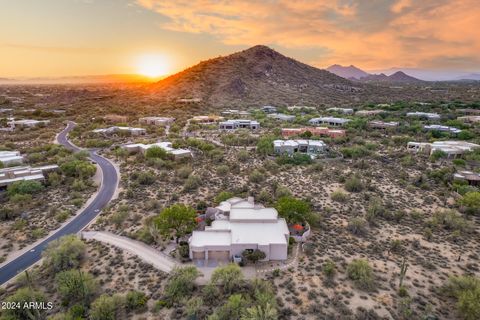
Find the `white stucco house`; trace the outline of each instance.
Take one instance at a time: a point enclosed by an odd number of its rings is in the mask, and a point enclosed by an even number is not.
[[[189,240],[190,258],[194,260],[216,260],[227,261],[236,256],[241,256],[243,251],[248,249],[253,250],[257,249],[263,251],[267,257],[263,261],[276,260],[287,260],[289,232],[285,219],[278,217],[278,212],[273,208],[266,208],[260,205],[255,204],[253,198],[248,199],[232,198],[223,202],[216,208],[218,211],[213,222],[202,231],[193,231],[192,235]]]
[[[309,124],[314,125],[323,125],[321,124],[332,126],[342,126],[348,122],[352,120],[349,119],[332,117],[320,117],[318,118],[313,118],[309,120]]]
[[[187,149],[177,149],[173,148],[171,142],[156,142],[158,143],[146,144],[141,143],[131,144],[127,144],[120,147],[130,153],[138,153],[145,154],[148,149],[152,147],[159,147],[167,152],[165,153],[172,155],[174,159],[188,158],[192,156],[192,152]]]
[[[24,159],[24,158],[20,153],[19,151],[0,151],[0,164],[1,162],[3,166],[10,166],[23,163]]]
[[[464,141],[436,141],[432,143],[420,142],[408,142],[407,147],[407,151],[415,153],[422,152],[427,153],[431,155],[436,151],[441,151],[445,153],[449,157],[455,157],[463,154],[463,153],[471,151],[475,149],[480,148],[480,145],[475,144]]]
[[[327,149],[327,145],[321,140],[311,140],[298,139],[294,140],[273,140],[274,153],[282,155],[283,154],[292,155],[296,153],[302,153],[307,154],[314,158],[319,154],[324,153]]]
[[[346,114],[352,114],[354,113],[354,109],[350,108],[330,107],[332,108],[327,108],[326,111],[335,112]]]
[[[0,187],[4,187],[9,185],[15,182],[22,181],[44,181],[47,173],[58,170],[58,165],[45,165],[47,166],[33,167],[28,166],[12,167],[8,168],[0,169]]]
[[[109,134],[113,134],[121,132],[127,133],[134,136],[143,135],[147,134],[146,133],[146,129],[142,128],[129,127],[117,126],[111,126],[113,127],[95,129],[91,132],[97,133],[109,135]]]
[[[418,112],[409,112],[405,115],[408,117],[410,117],[425,118],[431,120],[436,120],[440,119],[440,115],[436,113]]]
[[[224,130],[233,130],[243,128],[254,130],[259,129],[260,125],[257,121],[253,120],[235,119],[231,119],[233,120],[230,120],[219,122],[219,129]]]
[[[460,129],[448,126],[434,124],[432,125],[425,125],[424,128],[425,130],[430,131],[435,131],[448,132],[453,134],[457,134],[461,132],[462,130]]]
[[[291,121],[295,120],[296,116],[294,115],[289,115],[281,113],[271,113],[267,115],[267,117],[282,121]]]
[[[145,117],[139,118],[139,123],[150,125],[165,126],[170,125],[173,121],[174,123],[175,119],[171,117],[164,117],[152,116],[148,116],[150,117]]]

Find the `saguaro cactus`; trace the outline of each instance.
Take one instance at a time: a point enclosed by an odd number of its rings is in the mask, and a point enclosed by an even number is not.
[[[403,281],[406,274],[408,268],[408,264],[405,257],[404,256],[401,264],[400,267],[400,272],[399,287],[401,288],[403,285]]]

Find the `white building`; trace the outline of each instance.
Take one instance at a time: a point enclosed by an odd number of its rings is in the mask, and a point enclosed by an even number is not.
[[[354,112],[355,111],[351,108],[347,108],[334,107],[326,109],[326,111],[335,112],[346,114],[353,114]]]
[[[187,149],[174,149],[171,142],[159,142],[151,144],[144,144],[140,143],[136,144],[127,144],[120,147],[130,153],[140,153],[145,154],[148,149],[152,147],[159,147],[166,151],[166,153],[172,155],[174,159],[178,159],[183,158],[192,157],[192,152]]]
[[[15,167],[0,169],[0,187],[4,187],[15,182],[22,181],[44,181],[45,179],[44,173],[45,174],[48,172],[54,171],[58,169],[58,165],[46,165],[48,166],[35,167],[33,168],[29,166]]]
[[[386,112],[385,110],[377,109],[373,110],[360,110],[355,113],[355,115],[362,116],[372,116],[384,113]]]
[[[242,117],[246,117],[250,116],[250,112],[246,111],[243,111],[235,109],[228,109],[221,112],[221,115],[226,116],[233,116]]]
[[[268,114],[267,117],[276,119],[282,121],[292,121],[296,119],[295,115],[288,115],[281,113],[270,113],[272,114]]]
[[[323,153],[327,150],[327,145],[321,140],[307,140],[299,139],[295,140],[273,140],[274,150],[275,154],[283,154],[292,155],[296,153],[304,153],[310,155],[313,159],[319,154]]]
[[[166,126],[171,124],[175,119],[170,117],[163,117],[152,116],[148,117],[145,117],[139,118],[139,122],[143,124],[153,125],[162,126]]]
[[[260,128],[260,124],[257,121],[253,120],[233,119],[234,120],[229,120],[221,122],[219,122],[219,129],[228,130],[232,130],[236,129],[245,128],[253,130],[258,129]]]
[[[480,147],[480,145],[475,144],[463,141],[436,141],[432,143],[414,142],[408,142],[407,146],[407,150],[414,153],[423,152],[427,153],[431,155],[436,151],[441,151],[445,153],[449,157],[455,157],[464,153],[471,151]]]
[[[389,128],[394,128],[399,126],[399,122],[395,122],[391,121],[392,122],[376,121],[371,121],[368,123],[369,127],[374,128],[386,129]]]
[[[235,256],[240,257],[245,250],[260,250],[265,253],[266,257],[263,261],[276,260],[287,260],[289,231],[286,220],[278,217],[278,212],[273,208],[266,208],[254,204],[253,197],[246,200],[238,198],[233,198],[223,202],[216,208],[221,208],[223,215],[217,215],[217,219],[212,222],[211,226],[206,226],[204,231],[193,231],[192,235],[189,240],[190,258],[196,260],[214,260],[229,261]]]
[[[316,110],[316,108],[311,106],[299,106],[293,105],[295,106],[289,106],[288,105],[287,110],[292,111],[303,110],[307,111]]]
[[[23,163],[24,159],[24,158],[20,153],[19,151],[0,151],[0,164],[1,162],[3,166],[10,166]]]
[[[417,112],[409,112],[405,115],[408,117],[427,118],[425,119],[435,120],[440,119],[440,115],[436,113]]]
[[[275,113],[277,112],[277,108],[275,106],[271,106],[267,105],[268,106],[262,106],[260,110],[266,113]]]
[[[308,121],[312,125],[321,125],[323,124],[331,126],[342,126],[348,122],[352,120],[349,119],[332,117],[321,117],[317,118],[313,118]]]
[[[31,128],[39,126],[46,125],[51,121],[47,120],[37,120],[29,119],[15,120],[13,119],[8,122],[8,124],[13,128],[17,127],[24,128]]]
[[[146,129],[142,128],[128,127],[116,126],[112,126],[112,127],[96,129],[91,132],[105,134],[112,134],[122,132],[130,134],[135,136],[142,135],[146,134]]]
[[[461,132],[462,130],[452,127],[440,125],[435,125],[425,125],[424,128],[425,130],[430,131],[435,131],[448,132],[453,134],[457,134]]]

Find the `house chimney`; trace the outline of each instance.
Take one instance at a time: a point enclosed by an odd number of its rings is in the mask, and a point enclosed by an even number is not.
[[[252,204],[254,204],[254,197],[253,196],[249,196],[247,199],[248,202]]]

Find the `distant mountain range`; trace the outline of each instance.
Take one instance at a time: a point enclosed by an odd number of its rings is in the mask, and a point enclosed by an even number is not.
[[[133,74],[110,74],[108,75],[95,75],[77,76],[55,77],[46,77],[24,78],[4,78],[0,77],[0,84],[88,84],[111,83],[147,83],[157,81],[158,79],[153,79],[141,75]]]
[[[331,66],[326,69],[328,71],[344,78],[356,81],[369,82],[397,83],[403,83],[401,84],[412,83],[411,84],[424,82],[421,80],[406,74],[402,71],[398,71],[390,75],[387,75],[383,73],[377,74],[371,74],[364,71],[352,65],[348,66],[343,66],[336,64]]]

